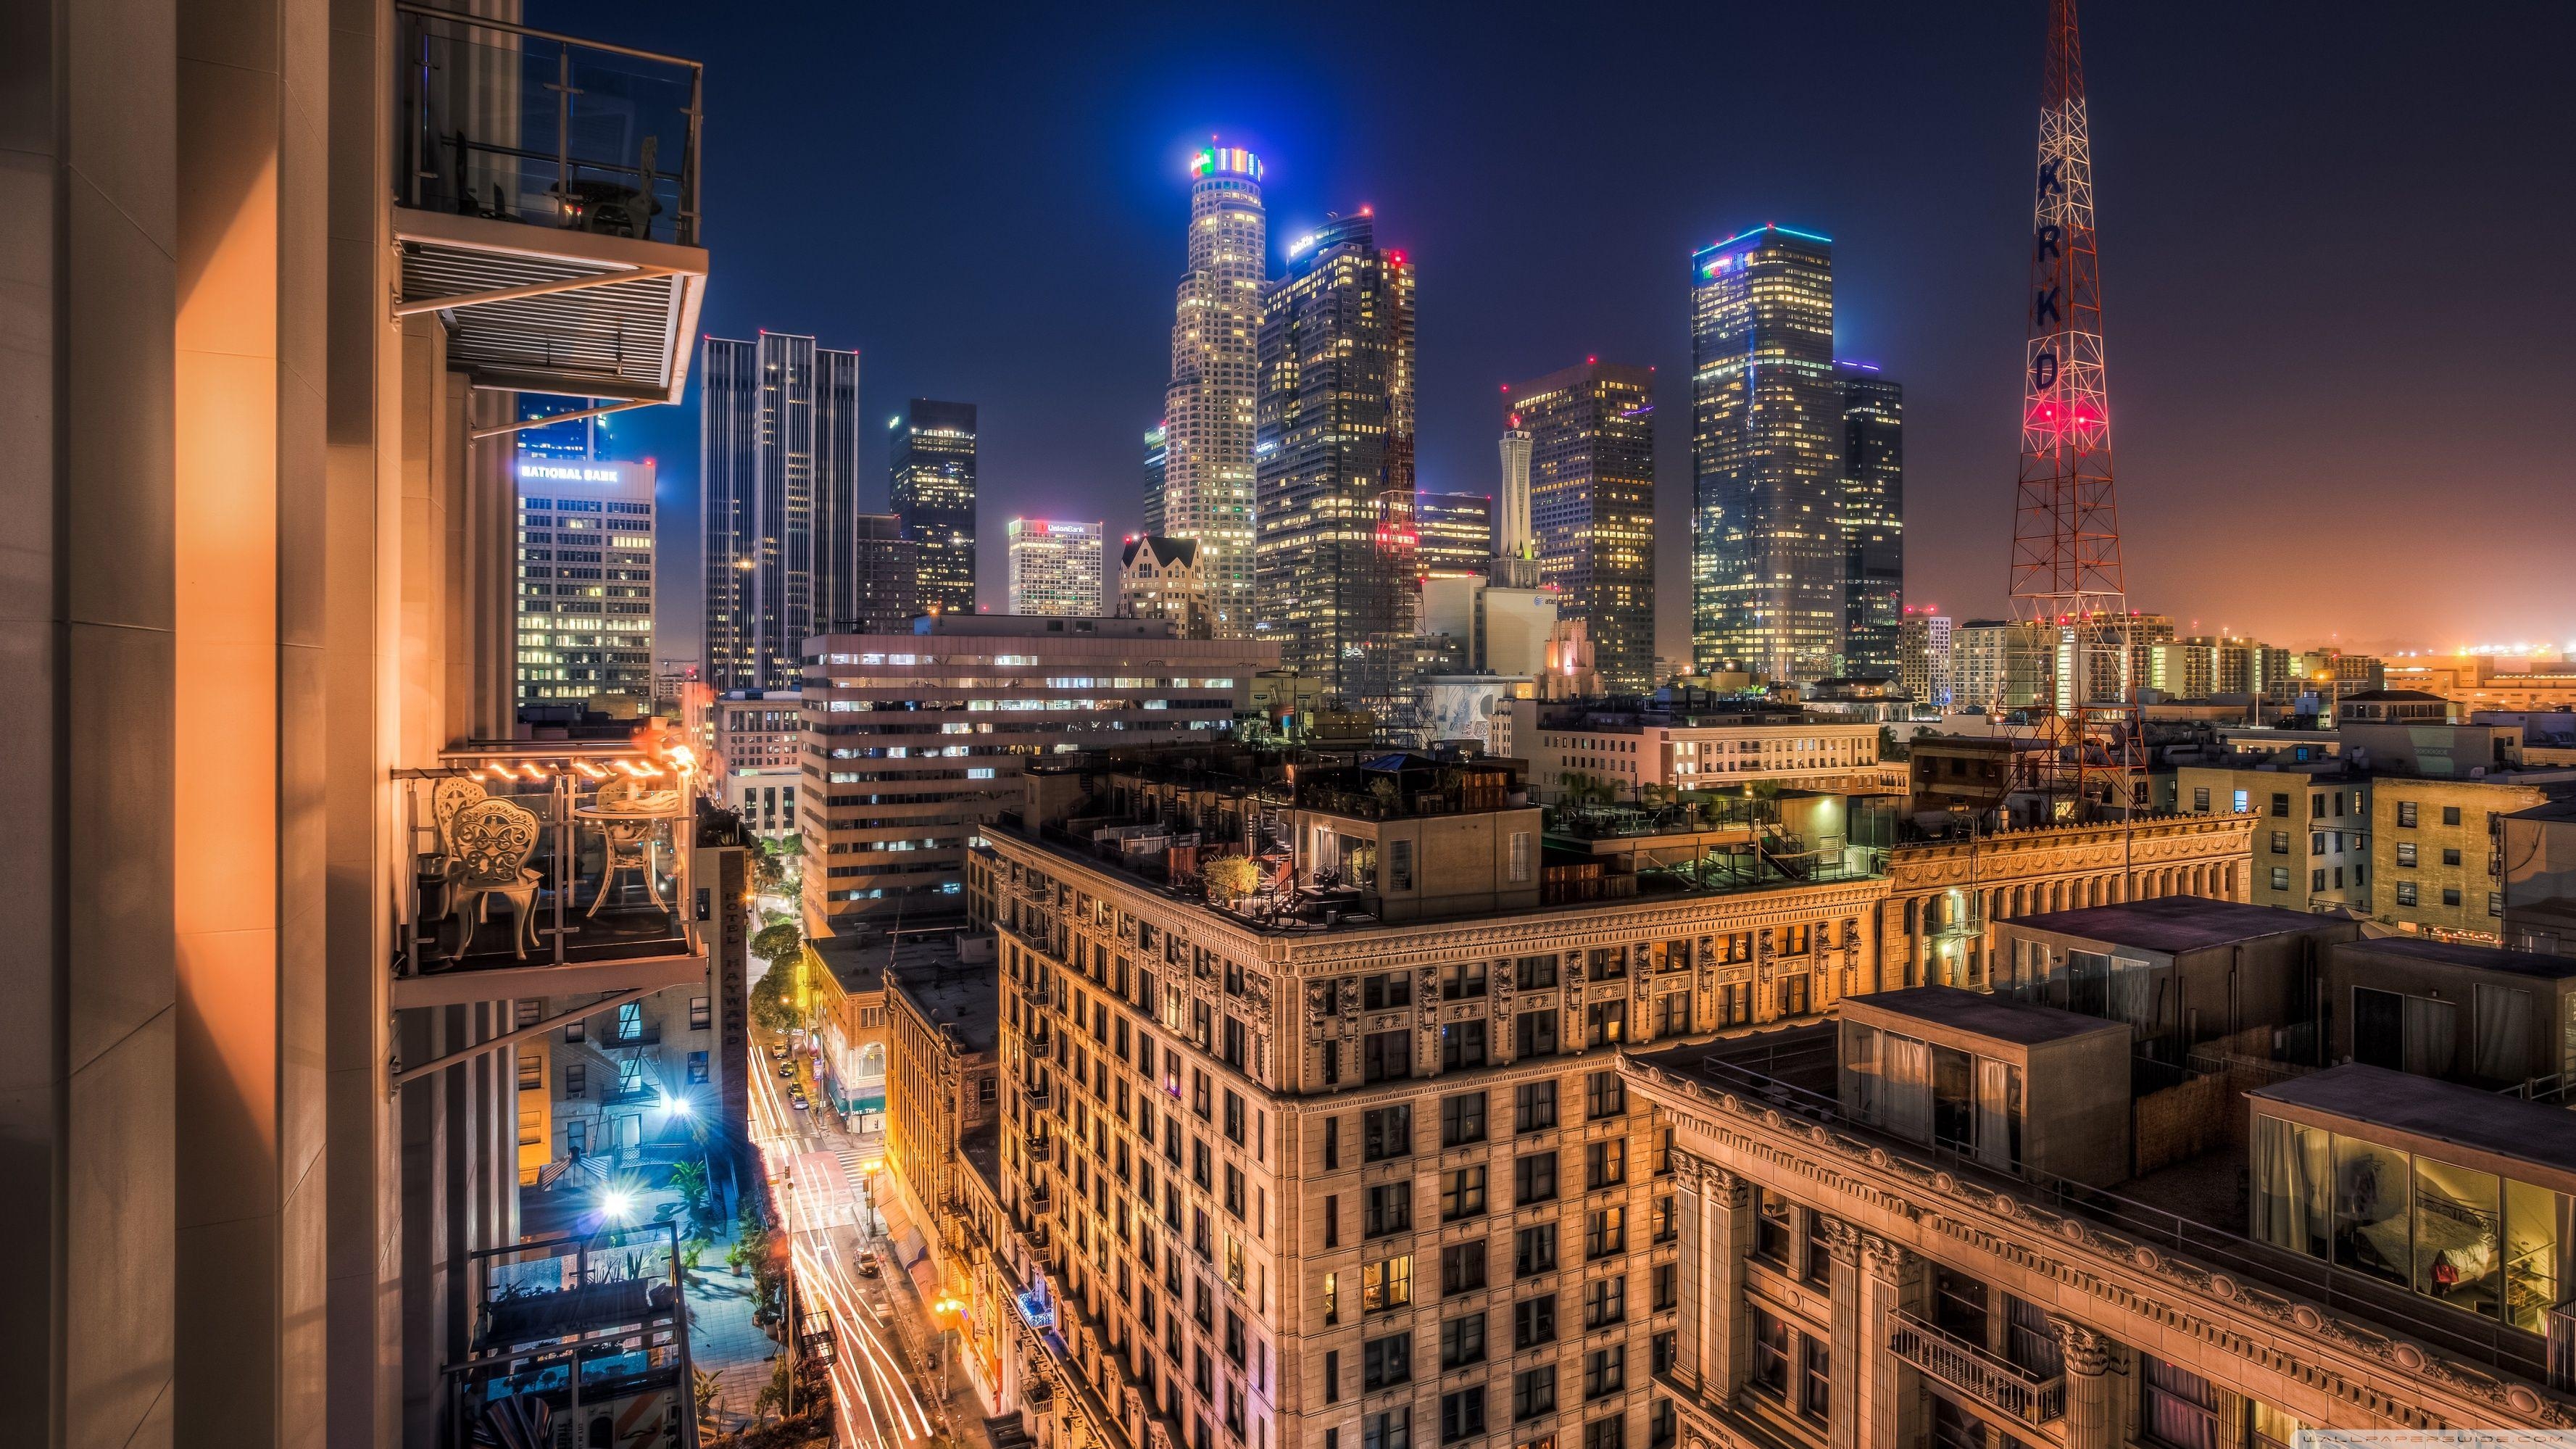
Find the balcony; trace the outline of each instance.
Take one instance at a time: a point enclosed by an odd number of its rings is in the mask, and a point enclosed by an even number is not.
[[[581,1424],[604,1412],[632,1436],[686,1444],[695,1419],[687,1321],[675,1224],[667,1223],[520,1243],[473,1254],[470,1267],[478,1307],[466,1353],[446,1366],[453,1444],[528,1442],[525,1430],[536,1423]]]
[[[1903,1310],[1891,1310],[1891,1350],[1894,1356],[1967,1396],[2026,1423],[2038,1425],[2063,1417],[2065,1400],[2063,1375],[2042,1379]]]
[[[650,990],[705,979],[704,949],[690,862],[697,846],[694,786],[686,756],[660,755],[623,744],[516,744],[448,753],[441,769],[396,772],[412,882],[397,905],[395,1005],[436,1006],[471,1000]],[[658,1044],[659,1024],[639,1024],[633,1038],[602,1032],[595,1044],[604,1051]]]
[[[448,358],[484,386],[609,400],[605,409],[680,401],[708,267],[700,236],[699,153],[704,75],[698,63],[398,1],[395,230],[403,262],[397,315],[437,312],[448,322]]]

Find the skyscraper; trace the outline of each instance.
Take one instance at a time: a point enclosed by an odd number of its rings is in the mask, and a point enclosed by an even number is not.
[[[1693,257],[1694,445],[1693,635],[1696,664],[1704,670],[1739,666],[1788,680],[1830,675],[1842,646],[1844,547],[1841,531],[1844,442],[1842,391],[1834,374],[1831,242],[1823,236],[1766,225],[1703,249]]]
[[[1558,591],[1560,616],[1587,623],[1603,683],[1617,691],[1641,691],[1652,688],[1654,665],[1652,374],[1648,369],[1587,361],[1511,389],[1510,422],[1530,436],[1528,506],[1542,582]]]
[[[1845,591],[1844,674],[1892,678],[1898,673],[1898,632],[1904,613],[1902,388],[1869,364],[1842,363],[1835,369],[1842,386],[1844,449],[1841,528],[1844,546]]]
[[[1160,468],[1151,461],[1155,444],[1149,435],[1149,490],[1144,512],[1148,533],[1195,540],[1214,602],[1218,637],[1249,636],[1255,613],[1255,375],[1266,253],[1266,219],[1261,197],[1262,163],[1248,150],[1210,145],[1194,157],[1186,271],[1178,284]]]
[[[1146,483],[1144,512],[1147,534],[1156,536],[1163,517],[1169,453],[1169,431],[1167,423],[1158,423],[1144,434]]]
[[[975,404],[915,399],[891,422],[889,502],[915,552],[920,608],[924,613],[973,614],[976,606],[977,414]]]
[[[1495,505],[1494,532],[1496,558],[1491,570],[1492,581],[1498,586],[1527,589],[1539,587],[1536,538],[1531,517],[1531,483],[1533,438],[1514,415],[1498,443],[1501,483]]]
[[[1418,567],[1426,576],[1435,574],[1483,576],[1489,574],[1494,556],[1493,498],[1481,493],[1417,493],[1413,504]]]
[[[596,710],[617,718],[634,718],[649,708],[653,693],[654,465],[568,460],[522,454],[517,461],[517,708],[522,719],[541,709]]]
[[[857,514],[853,540],[854,558],[851,611],[833,618],[829,632],[889,634],[905,632],[920,613],[916,550],[911,540],[903,537],[899,516],[889,513]]]
[[[1906,606],[1898,631],[1898,679],[1917,705],[1945,711],[1953,705],[1954,683],[1951,619],[1928,606],[1921,609]]]
[[[1258,567],[1260,628],[1281,644],[1283,665],[1325,680],[1329,689],[1360,705],[1387,706],[1411,684],[1393,646],[1413,632],[1417,586],[1412,518],[1414,415],[1413,269],[1402,253],[1375,244],[1371,214],[1334,219],[1292,247],[1285,272],[1264,294],[1258,348]]]
[[[1007,523],[1010,614],[1089,618],[1104,616],[1104,537],[1103,524],[1014,518]]]
[[[843,594],[856,501],[858,353],[819,348],[811,336],[764,332],[755,340],[705,339],[702,376],[701,457],[706,678],[716,691],[794,687],[803,641],[830,620]]]

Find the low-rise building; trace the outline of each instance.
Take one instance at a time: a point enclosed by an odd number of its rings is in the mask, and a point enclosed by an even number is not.
[[[1764,782],[1802,788],[1877,791],[1889,787],[1898,772],[1880,763],[1878,724],[1817,719],[1800,708],[1686,697],[1637,702],[1505,700],[1502,708],[1512,719],[1507,741],[1513,757],[1529,761],[1531,786],[1543,803],[1606,794],[1635,799],[1641,790],[1693,791]]]
[[[2576,956],[2576,798],[2561,798],[2506,814],[2499,823],[2505,944],[2523,950]]]
[[[2425,778],[2403,775],[2382,775],[2372,784],[2372,915],[2402,931],[2489,944],[2503,943],[2505,899],[2502,819],[2576,793],[2576,770],[2494,771],[2481,778]]]
[[[976,1274],[974,1217],[966,1145],[980,1137],[990,1143],[998,1117],[998,966],[991,937],[976,935],[929,941],[886,975],[887,1109],[890,1124],[884,1169],[877,1174],[874,1192],[899,1264],[912,1276],[923,1303],[970,1302]],[[969,1323],[966,1336],[995,1339],[995,1331]]]
[[[2274,757],[2241,756],[2223,765],[2180,765],[2176,771],[2176,808],[2195,814],[2256,815],[2247,901],[2257,905],[2297,910],[2368,912],[2370,881],[2370,776],[2342,758],[2329,757],[2303,763]]]
[[[2442,695],[2419,690],[2382,688],[2343,694],[2334,703],[2334,718],[2338,726],[2357,724],[2398,724],[2447,723],[2456,719],[2455,706]]]
[[[1170,622],[1179,637],[1190,639],[1213,638],[1214,608],[1209,584],[1199,561],[1198,540],[1147,535],[1127,537],[1123,546],[1119,582],[1119,616]]]
[[[2474,1085],[2491,1091],[2541,1089],[2540,1094],[2562,1102],[2576,1070],[2576,959],[2401,935],[2339,942],[2329,952],[2324,984],[2325,1063],[2356,1062]]]
[[[789,765],[731,770],[713,778],[721,804],[735,812],[748,831],[771,840],[799,837],[796,806],[799,786],[808,778],[799,767]]]
[[[714,697],[711,710],[713,756],[709,779],[716,780],[741,772],[800,768],[802,761],[802,709],[800,693],[792,690],[731,691]]]

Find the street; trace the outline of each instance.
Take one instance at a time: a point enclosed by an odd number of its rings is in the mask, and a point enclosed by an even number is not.
[[[906,1343],[932,1344],[937,1333],[886,1244],[868,1236],[855,1142],[821,1105],[798,1111],[768,1041],[756,1034],[752,1049],[749,1137],[760,1153],[774,1218],[792,1245],[791,1325],[822,1314],[829,1325],[829,1376],[835,1400],[836,1443],[856,1449],[896,1449],[954,1435],[944,1392],[924,1397],[915,1384],[922,1367]],[[853,1267],[862,1245],[876,1247],[883,1267],[876,1278],[861,1277]],[[808,1082],[810,1100],[822,1100]]]

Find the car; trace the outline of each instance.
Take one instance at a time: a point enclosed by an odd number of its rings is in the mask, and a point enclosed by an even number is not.
[[[770,1053],[773,1059],[782,1063],[788,1061],[790,1056],[790,1049],[784,1044],[773,1044],[770,1049]]]
[[[874,1249],[862,1248],[857,1254],[854,1261],[854,1269],[861,1277],[874,1278],[881,1274],[882,1263]]]
[[[794,1081],[796,1074],[793,1064],[782,1064],[778,1069],[778,1076],[783,1080]]]
[[[808,1099],[801,1093],[793,1097],[792,1104],[795,1110],[802,1111],[808,1110],[810,1105]]]

